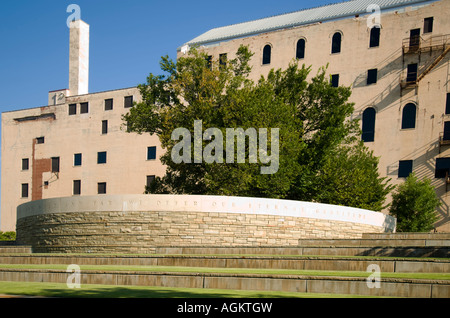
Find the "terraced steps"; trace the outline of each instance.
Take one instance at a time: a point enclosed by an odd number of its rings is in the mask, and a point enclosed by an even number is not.
[[[450,259],[387,258],[367,257],[296,256],[264,256],[232,255],[228,256],[206,255],[139,255],[135,256],[127,255],[113,255],[109,256],[93,255],[41,255],[37,254],[31,255],[0,255],[0,268],[2,264],[33,265],[51,265],[55,264],[68,265],[72,264],[83,265],[124,266],[163,266],[225,268],[256,269],[274,269],[307,270],[350,271],[366,271],[369,265],[376,264],[383,273],[450,273]]]
[[[114,286],[121,285],[248,290],[267,290],[285,292],[327,293],[395,297],[450,298],[450,234],[439,233],[413,234],[366,234],[359,240],[339,239],[299,240],[299,246],[279,247],[274,246],[252,247],[199,246],[195,247],[155,247],[148,250],[149,254],[141,255],[123,254],[119,255],[81,254],[45,254],[31,253],[32,248],[28,246],[0,246],[0,281],[13,281],[66,283],[71,272],[66,271],[67,265],[76,264],[81,267],[81,284],[102,284]],[[380,288],[371,288],[371,265],[379,270]]]
[[[104,284],[114,286],[120,285],[149,286],[188,288],[200,288],[246,290],[264,290],[290,292],[317,293],[327,293],[376,296],[397,297],[450,298],[450,282],[446,280],[439,280],[400,278],[383,278],[380,282],[379,288],[370,288],[366,277],[300,275],[243,273],[203,272],[192,267],[189,271],[178,272],[174,271],[167,272],[147,271],[127,271],[83,270],[80,276],[80,284]],[[56,269],[10,269],[0,268],[0,281],[18,281],[66,283],[69,275],[66,270]]]

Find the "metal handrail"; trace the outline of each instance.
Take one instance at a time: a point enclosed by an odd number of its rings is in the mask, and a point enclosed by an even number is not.
[[[404,52],[408,49],[407,51],[416,51],[420,49],[425,49],[435,47],[441,47],[441,45],[444,49],[447,45],[450,45],[450,34],[445,34],[447,35],[435,35],[425,39],[421,36],[417,36],[418,41],[417,42],[413,41],[418,44],[416,45],[411,45],[412,40],[411,37],[406,38],[402,40],[402,45]]]

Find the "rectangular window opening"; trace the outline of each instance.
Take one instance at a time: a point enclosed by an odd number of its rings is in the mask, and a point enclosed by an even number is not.
[[[435,178],[445,178],[448,174],[450,170],[450,159],[449,157],[445,157],[443,158],[436,158],[435,174]]]
[[[406,178],[412,173],[413,167],[413,160],[401,160],[403,161],[399,161],[398,178]]]
[[[25,183],[21,185],[21,197],[24,198],[28,198],[29,195],[28,190],[29,188],[28,183]]]
[[[147,152],[147,160],[155,160],[156,158],[156,147],[154,146],[152,147],[148,147]]]
[[[71,115],[76,115],[77,111],[77,104],[69,104],[68,108],[69,112],[68,114]]]
[[[377,69],[369,69],[367,75],[367,85],[373,84],[377,83]]]
[[[60,172],[60,158],[58,157],[52,157],[51,160],[51,164],[52,172]]]
[[[424,33],[432,33],[433,31],[433,25],[434,19],[433,17],[429,17],[424,19]]]
[[[28,158],[24,158],[23,160],[22,158],[22,170],[24,171],[29,170],[29,160]]]
[[[82,164],[82,154],[80,153],[76,154],[74,154],[74,166],[81,166]]]
[[[418,65],[415,63],[411,64],[408,64],[407,69],[407,76],[406,81],[409,82],[414,82],[418,79],[417,78]]]
[[[87,113],[89,113],[89,103],[87,102],[83,102],[85,103],[81,103],[80,106],[80,114]]]
[[[331,76],[331,85],[334,87],[339,87],[339,74],[335,74]]]
[[[107,120],[103,120],[102,123],[102,134],[107,134],[108,132],[108,122]]]
[[[105,111],[110,110],[114,109],[113,108],[113,99],[105,99]]]
[[[226,67],[227,63],[227,53],[224,53],[219,55],[219,64],[221,68],[222,68]]]
[[[155,180],[155,175],[148,175],[146,178],[146,186],[148,187],[152,186],[151,185]]]
[[[409,44],[410,48],[415,49],[419,47],[420,41],[420,28],[416,29],[414,29],[410,30],[410,40]]]
[[[45,137],[37,137],[36,139],[36,143],[39,144],[44,144],[45,142]]]
[[[81,193],[81,180],[74,180],[73,183],[73,195],[80,195]]]
[[[129,108],[133,106],[133,96],[127,96],[125,97],[124,98],[124,106],[125,108]]]
[[[107,152],[98,152],[97,161],[98,164],[106,164],[107,160]]]
[[[102,183],[98,183],[98,194],[106,194],[106,182],[100,182]]]

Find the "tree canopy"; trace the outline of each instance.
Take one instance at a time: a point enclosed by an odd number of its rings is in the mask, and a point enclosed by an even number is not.
[[[361,141],[358,120],[350,119],[355,106],[347,101],[352,93],[349,87],[333,87],[327,74],[327,67],[323,67],[308,81],[312,69],[293,60],[285,70],[271,70],[267,76],[253,82],[249,77],[251,70],[249,62],[253,55],[246,46],[240,46],[234,59],[213,61],[205,54],[195,49],[175,62],[166,57],[161,59],[161,68],[164,75],[149,75],[145,84],[138,85],[143,98],[124,117],[129,132],[157,134],[165,151],[160,160],[167,168],[164,177],[157,177],[146,192],[153,193],[228,195],[275,198],[312,201],[357,207],[379,211],[383,208],[386,195],[391,189],[386,179],[379,176],[377,168],[379,162]],[[180,149],[180,136],[172,136],[178,127],[194,133],[200,120],[203,139],[200,141],[204,159],[206,152],[216,160],[180,162],[173,159],[173,151],[187,158],[199,158],[198,148],[193,139],[187,140],[192,147]],[[222,135],[224,140],[230,129],[245,135],[244,162],[238,151],[238,136],[234,148],[218,147]],[[261,168],[271,164],[264,157],[275,152],[277,159],[276,172],[263,174]],[[251,133],[256,131],[259,144],[258,155],[254,157],[254,140]],[[262,144],[261,129],[267,129],[267,139]],[[214,134],[206,136],[215,127]]]

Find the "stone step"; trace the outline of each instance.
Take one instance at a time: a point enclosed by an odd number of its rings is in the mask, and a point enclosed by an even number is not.
[[[12,245],[10,246],[0,246],[0,257],[2,253],[3,254],[8,253],[6,254],[17,253],[32,253],[32,247],[30,246],[26,246]]]
[[[409,233],[366,233],[362,234],[362,238],[365,239],[416,239],[437,240],[449,240],[450,238],[450,233],[415,233],[411,232]]]
[[[421,247],[430,246],[434,247],[439,246],[443,246],[450,247],[450,239],[431,239],[409,238],[369,238],[367,239],[363,238],[361,239],[300,239],[298,242],[299,246],[321,246],[325,247],[332,246],[345,246],[382,247],[404,246],[413,247]]]
[[[329,245],[327,246],[284,247],[224,247],[220,246],[214,247],[209,246],[201,247],[156,247],[152,250],[154,254],[185,255],[198,254],[209,255],[216,255],[220,254],[231,255],[306,255],[324,256],[326,255],[333,256],[377,256],[400,257],[425,257],[450,258],[450,247],[446,246],[430,247],[431,246],[417,247],[407,247],[403,246],[391,247],[365,247],[357,246],[353,247],[343,246],[335,246]]]
[[[381,272],[398,272],[411,273],[415,272],[434,273],[450,273],[450,260],[434,259],[383,258],[371,257],[352,258],[338,257],[305,257],[299,256],[295,257],[267,256],[189,256],[170,255],[138,256],[114,256],[60,255],[54,256],[26,255],[0,255],[0,264],[42,264],[46,265],[59,264],[68,265],[72,264],[83,265],[107,265],[130,266],[169,266],[223,268],[250,268],[308,270],[351,271],[366,271],[369,266],[374,264],[379,266]]]
[[[238,274],[183,272],[165,272],[109,271],[93,271],[89,270],[80,272],[80,284],[128,285],[133,286],[153,286],[187,288],[200,288],[246,290],[265,290],[291,292],[344,294],[395,297],[433,298],[450,298],[450,282],[445,280],[437,280],[380,278],[379,284],[367,281],[369,277],[341,277],[319,276],[285,275],[253,274]],[[30,269],[0,269],[0,281],[40,282],[57,283],[73,283],[73,273],[62,270]]]

